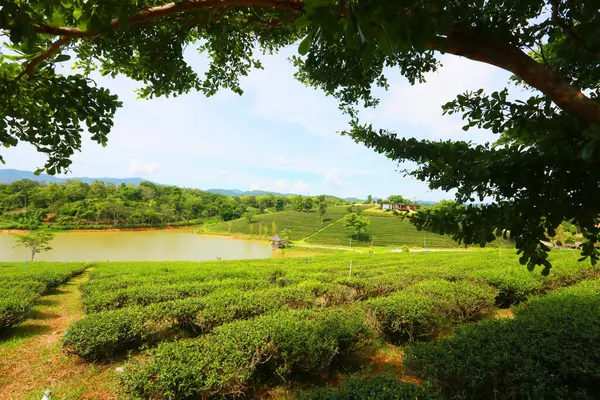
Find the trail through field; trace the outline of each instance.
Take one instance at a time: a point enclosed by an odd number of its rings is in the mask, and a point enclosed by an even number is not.
[[[302,241],[306,241],[312,237],[325,230],[332,226],[338,222],[346,218],[346,215],[345,215],[340,218],[330,223],[323,227],[306,237],[302,239]],[[318,248],[320,247],[316,247],[314,248]]]
[[[0,336],[0,399],[12,400],[23,399],[41,399],[44,391],[48,388],[52,393],[52,398],[63,399],[113,399],[116,387],[115,366],[111,364],[92,365],[81,360],[75,356],[70,356],[63,353],[61,340],[68,326],[84,316],[79,285],[89,279],[88,272],[84,272],[40,298],[31,318],[20,325],[9,330]]]

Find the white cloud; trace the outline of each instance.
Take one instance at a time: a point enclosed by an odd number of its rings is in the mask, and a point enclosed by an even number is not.
[[[133,174],[140,175],[147,175],[155,173],[159,168],[159,164],[155,162],[146,162],[142,160],[138,159],[131,159],[129,165],[129,172]]]
[[[340,179],[340,170],[338,169],[333,169],[328,171],[327,171],[324,176],[323,185],[327,187],[332,187],[337,188],[342,187],[344,186],[344,182]]]
[[[292,189],[294,193],[301,194],[308,194],[309,186],[308,184],[303,181],[305,180],[298,180],[293,184]]]
[[[275,186],[276,190],[282,192],[284,192],[288,190],[289,186],[286,180],[284,179],[280,179],[276,182]]]
[[[442,105],[456,98],[459,93],[485,88],[487,92],[500,89],[506,81],[510,75],[503,71],[485,64],[476,62],[452,55],[444,55],[439,57],[443,65],[438,71],[426,75],[426,83],[411,86],[406,80],[391,85],[388,93],[382,100],[380,109],[365,113],[370,119],[387,121],[393,130],[402,122],[426,128],[426,135],[428,139],[443,139],[452,136],[474,136],[472,131],[466,134],[461,129],[464,124],[459,115],[449,116],[442,115]],[[474,139],[489,138],[489,134],[481,135],[479,131]],[[411,131],[398,133],[411,135]]]
[[[297,47],[293,46],[276,56],[267,56],[261,60],[265,69],[251,72],[242,82],[243,86],[254,92],[254,103],[251,109],[251,113],[271,121],[277,121],[302,127],[313,135],[331,138],[338,138],[337,132],[347,127],[347,118],[341,115],[337,102],[333,97],[328,97],[321,91],[308,87],[296,80],[291,78],[296,71],[295,67],[290,63],[287,57],[297,52]]]

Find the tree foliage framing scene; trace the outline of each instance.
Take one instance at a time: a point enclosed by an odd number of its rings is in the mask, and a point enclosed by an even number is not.
[[[0,254],[0,398],[41,398],[105,398],[174,399],[202,398],[335,399],[599,399],[600,378],[600,278],[598,241],[600,232],[600,0],[0,0],[0,16],[0,162],[10,164],[10,152],[33,146],[40,162],[35,172],[12,170],[13,178],[0,180],[0,253],[4,253],[6,239],[30,250],[11,259]],[[321,140],[291,138],[288,121],[266,135],[281,150],[292,147],[309,160],[289,160],[269,148],[254,150],[233,139],[232,126],[256,143],[266,124],[208,125],[205,114],[190,107],[167,121],[190,117],[184,125],[153,130],[162,152],[193,145],[177,139],[179,130],[205,137],[223,134],[227,146],[207,151],[245,158],[222,177],[280,170],[266,164],[274,162],[291,177],[309,176],[341,187],[344,168],[353,168],[359,197],[309,190],[303,179],[270,192],[246,179],[251,191],[229,188],[200,190],[130,178],[61,178],[76,167],[83,144],[90,140],[109,149],[122,125],[118,112],[132,106],[110,79],[133,82],[138,99],[178,97],[197,92],[209,98],[226,90],[242,96],[247,81],[273,53],[284,57],[300,87],[330,98],[343,123],[323,124],[293,92],[280,106],[297,113],[294,118],[337,130],[329,161],[335,168],[324,168],[315,161]],[[398,79],[427,90],[434,76],[458,91],[440,102],[437,117],[461,121],[457,131],[428,136],[402,119],[373,118],[376,107],[382,108]],[[406,187],[383,199],[369,181],[395,186],[380,169],[365,170],[380,159],[395,166],[411,182],[455,198],[436,202],[418,200]],[[441,73],[448,59],[502,73],[493,90],[475,78],[473,86]],[[159,163],[130,158],[137,170],[157,171]],[[193,171],[194,179],[220,174],[215,171]],[[240,109],[228,106],[224,117],[234,120]],[[286,91],[273,82],[270,70],[266,81],[278,91]],[[394,119],[406,123],[400,127],[382,126]],[[419,102],[402,92],[404,105]],[[392,103],[391,113],[411,113]],[[190,61],[194,51],[207,63]]]
[[[88,76],[95,69],[105,76],[122,74],[143,84],[138,90],[139,97],[177,96],[196,89],[210,97],[223,87],[242,94],[238,79],[254,68],[262,68],[256,53],[273,52],[297,43],[299,55],[293,58],[299,80],[339,99],[340,109],[350,117],[348,136],[396,161],[414,161],[419,166],[409,173],[435,189],[455,190],[457,202],[473,204],[453,215],[432,212],[415,219],[417,227],[451,235],[467,244],[484,244],[500,234],[514,239],[523,264],[551,267],[543,241],[564,219],[578,224],[585,238],[581,255],[597,260],[600,143],[599,64],[600,44],[599,1],[501,1],[273,0],[190,0],[167,3],[160,1],[4,1],[0,13],[0,27],[5,34],[0,62],[2,130],[0,138],[5,147],[28,141],[48,156],[44,169],[51,174],[67,170],[73,154],[80,148],[82,132],[85,128],[96,142],[107,145],[115,112],[122,103],[106,89],[96,86]],[[439,68],[436,53],[448,53],[501,68],[513,73],[513,86],[531,91],[528,100],[513,100],[509,88],[488,94],[482,90],[462,93],[443,107],[444,114],[460,113],[466,121],[464,129],[485,128],[497,133],[497,142],[480,146],[460,141],[425,141],[360,122],[359,108],[378,105],[371,89],[387,86],[387,74],[400,73],[415,85],[424,81],[424,75]],[[212,60],[205,76],[199,75],[183,56],[184,47],[194,44]],[[74,73],[58,73],[57,65],[72,58]]]

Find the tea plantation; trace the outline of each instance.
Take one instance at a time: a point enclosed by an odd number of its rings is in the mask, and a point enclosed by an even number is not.
[[[351,233],[346,227],[344,218],[348,213],[347,207],[329,207],[321,223],[320,217],[316,211],[307,212],[287,211],[267,213],[255,216],[250,224],[245,218],[209,225],[199,229],[197,233],[229,235],[239,235],[264,239],[273,235],[273,227],[278,234],[284,229],[289,229],[290,234],[289,238],[293,241],[304,241],[308,243],[318,245],[349,246],[350,244],[362,246],[374,244],[376,246],[406,246],[424,248],[454,248],[459,246],[450,236],[446,235],[427,234],[427,232],[417,230],[410,222],[408,218],[401,218],[389,212],[382,212],[376,209],[364,209],[363,214],[370,222],[366,234],[351,238]],[[499,238],[488,244],[488,247],[515,247],[509,241]]]
[[[259,398],[262,389],[278,387],[291,388],[291,395],[306,399],[414,399],[447,398],[475,399],[494,398],[598,398],[594,388],[600,387],[600,357],[596,344],[600,337],[600,272],[586,262],[577,262],[576,252],[552,253],[553,270],[547,278],[518,264],[517,257],[492,250],[458,253],[351,254],[306,258],[194,263],[98,263],[91,273],[91,280],[81,286],[86,316],[69,327],[62,342],[65,350],[90,362],[104,362],[132,355],[119,379],[126,398],[159,399],[244,397]],[[404,348],[405,369],[392,376],[364,376],[357,361],[381,345]],[[338,388],[321,388],[322,377],[340,373],[345,377]],[[513,306],[515,318],[502,319],[492,318],[498,309]],[[398,381],[399,376],[420,384]]]
[[[38,263],[33,264],[13,263],[0,263],[0,330],[14,325],[26,319],[34,304],[35,300],[48,290],[54,288],[67,281],[73,276],[86,270],[86,265],[76,264]]]

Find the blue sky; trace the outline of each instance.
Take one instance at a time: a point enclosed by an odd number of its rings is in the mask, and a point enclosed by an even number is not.
[[[203,189],[217,188],[249,190],[256,189],[317,195],[323,193],[346,197],[386,197],[391,194],[401,194],[405,197],[432,200],[451,198],[453,194],[429,190],[425,183],[403,177],[396,163],[338,134],[346,126],[347,118],[340,113],[335,100],[294,80],[294,68],[287,60],[297,49],[289,48],[276,55],[262,57],[265,70],[253,72],[242,79],[243,97],[225,90],[208,99],[200,93],[192,93],[176,98],[145,100],[137,100],[134,91],[136,83],[125,78],[95,78],[98,84],[107,87],[125,103],[115,117],[115,126],[105,148],[86,139],[81,152],[74,155],[70,176],[109,177],[126,177],[139,176],[156,182]],[[429,75],[426,83],[412,86],[396,71],[389,71],[390,91],[380,93],[382,101],[377,109],[364,111],[362,119],[378,128],[392,129],[401,136],[440,140],[469,140],[482,143],[495,140],[494,135],[485,131],[461,131],[462,122],[459,116],[441,116],[441,105],[468,89],[496,90],[505,86],[510,75],[505,71],[455,56],[439,56],[444,66],[438,71]],[[6,162],[3,168],[33,170],[44,165],[44,157],[27,144],[21,144],[16,148],[1,150]],[[191,65],[202,72],[208,60],[190,50],[187,56]]]

